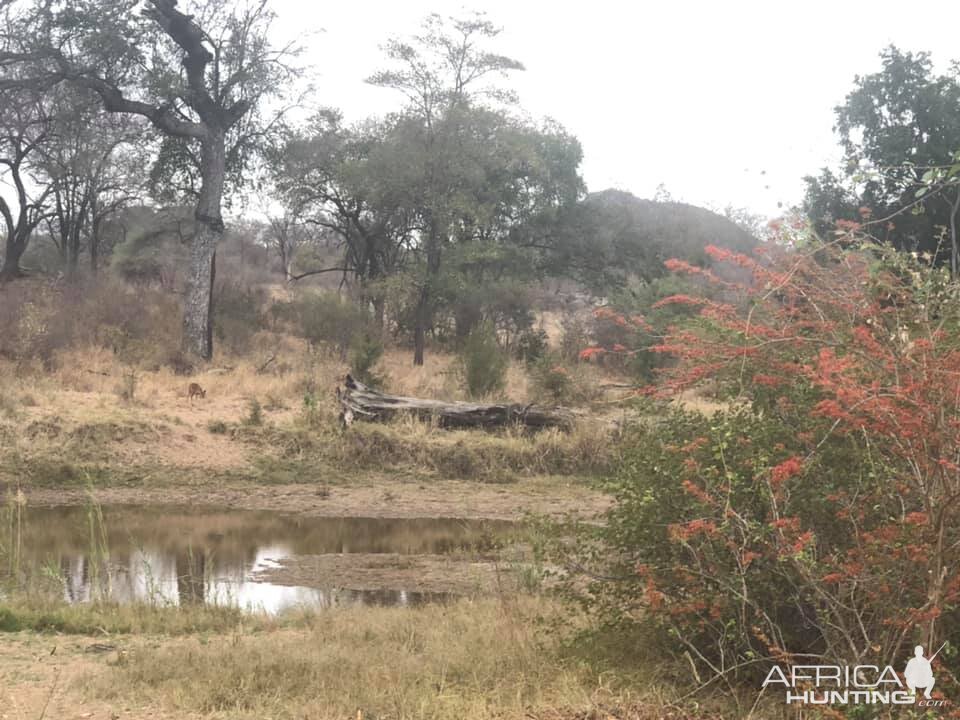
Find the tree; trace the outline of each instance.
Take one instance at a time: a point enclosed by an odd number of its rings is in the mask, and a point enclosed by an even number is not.
[[[135,197],[142,183],[135,179],[136,165],[143,166],[143,154],[134,152],[144,128],[129,116],[108,114],[86,93],[78,92],[69,86],[61,85],[48,92],[45,99],[54,141],[43,145],[36,164],[38,181],[50,188],[52,210],[47,220],[50,236],[57,247],[69,276],[76,275],[81,251],[85,246],[89,254],[91,270],[97,272],[101,228],[106,219]]]
[[[1,63],[45,59],[48,73],[36,82],[65,81],[97,95],[108,112],[143,116],[166,138],[166,151],[183,150],[195,166],[195,219],[198,227],[192,238],[184,304],[183,349],[205,359],[212,356],[212,306],[216,247],[225,229],[222,213],[228,172],[243,168],[278,118],[265,119],[261,113],[266,99],[279,94],[298,73],[287,63],[293,53],[291,47],[274,48],[267,37],[273,16],[263,0],[237,9],[217,0],[192,5],[192,14],[178,10],[176,0],[149,0],[142,12],[137,14],[138,0],[52,0],[37,5],[24,23],[31,45],[0,55]]]
[[[285,209],[282,214],[268,216],[267,240],[276,250],[285,279],[288,283],[294,279],[293,264],[297,251],[306,241],[308,237],[302,218],[298,212]]]
[[[8,90],[0,93],[0,165],[11,182],[15,196],[12,202],[0,195],[0,214],[3,218],[5,230],[5,248],[3,264],[0,268],[0,283],[22,276],[20,262],[34,231],[48,215],[46,203],[51,191],[50,187],[34,190],[29,174],[29,162],[51,138],[49,119],[43,111],[40,98],[33,92],[13,92]]]
[[[500,30],[481,16],[447,21],[433,14],[425,21],[423,33],[409,42],[393,39],[386,46],[386,54],[396,67],[373,74],[368,80],[371,84],[400,91],[408,100],[403,129],[417,147],[422,175],[419,187],[419,248],[425,260],[423,277],[419,281],[414,323],[414,364],[423,365],[427,329],[431,323],[443,249],[450,241],[452,231],[460,213],[457,201],[460,185],[456,158],[472,104],[481,104],[485,101],[508,102],[515,100],[513,93],[488,83],[491,76],[502,77],[509,72],[523,69],[522,64],[514,59],[487,51],[479,45],[497,36]]]
[[[382,321],[384,300],[382,290],[375,285],[397,271],[404,257],[413,229],[415,199],[409,190],[415,186],[409,172],[411,160],[393,140],[390,122],[368,121],[352,127],[344,127],[340,113],[325,109],[314,116],[307,125],[289,136],[275,165],[277,169],[275,181],[287,205],[309,225],[334,234],[339,239],[343,257],[336,266],[305,269],[298,277],[329,272],[340,272],[353,278],[360,287],[362,295],[374,305],[376,317]]]
[[[833,232],[836,220],[865,224],[876,238],[890,241],[898,248],[938,254],[941,259],[950,259],[956,275],[960,250],[956,245],[947,253],[943,247],[943,228],[955,228],[960,207],[960,186],[940,187],[918,199],[916,193],[924,183],[924,174],[932,168],[952,164],[960,145],[960,65],[953,63],[947,73],[935,76],[929,54],[904,52],[891,45],[881,53],[882,71],[855,78],[854,88],[837,108],[835,128],[844,151],[844,166],[840,175],[825,168],[818,177],[808,177],[803,208],[821,234]]]

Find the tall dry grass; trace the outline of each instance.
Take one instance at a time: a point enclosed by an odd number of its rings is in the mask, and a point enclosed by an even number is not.
[[[464,600],[450,605],[432,605],[416,609],[354,608],[333,610],[315,616],[310,630],[281,630],[276,632],[189,639],[138,648],[111,672],[82,679],[96,696],[121,700],[136,698],[172,712],[212,714],[224,718],[395,718],[487,720],[492,717],[527,717],[527,713],[557,708],[586,710],[602,702],[622,700],[627,694],[612,675],[596,674],[589,662],[564,653],[559,636],[539,630],[539,620],[562,610],[543,598],[524,598],[514,602]],[[641,689],[654,708],[661,706],[669,690],[649,684]]]

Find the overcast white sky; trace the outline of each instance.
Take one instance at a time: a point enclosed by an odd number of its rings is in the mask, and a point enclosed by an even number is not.
[[[317,102],[340,108],[350,120],[395,109],[402,99],[390,91],[365,85],[363,79],[384,64],[380,45],[390,36],[412,34],[429,12],[455,16],[465,9],[485,11],[490,19],[504,28],[497,49],[522,61],[528,70],[514,75],[511,84],[519,92],[522,107],[535,117],[551,116],[579,137],[584,149],[583,173],[591,192],[613,186],[649,198],[662,182],[677,200],[721,208],[729,204],[772,216],[802,197],[802,176],[838,159],[832,109],[851,88],[854,76],[879,70],[879,50],[891,42],[906,50],[930,50],[939,70],[960,55],[955,33],[960,24],[960,2],[939,0],[913,6],[887,0],[782,2],[694,2],[690,0],[615,2],[608,0],[572,3],[519,0],[477,0],[471,4],[433,0],[315,2],[274,0],[283,35],[301,33],[309,49],[307,61],[317,69]]]

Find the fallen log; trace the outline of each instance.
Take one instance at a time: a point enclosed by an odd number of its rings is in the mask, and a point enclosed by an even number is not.
[[[419,417],[434,418],[443,427],[490,427],[518,424],[533,428],[557,427],[568,430],[572,425],[574,417],[572,412],[564,408],[543,406],[532,404],[502,403],[484,404],[454,401],[445,401],[390,395],[365,386],[348,374],[345,379],[345,389],[336,389],[341,408],[340,420],[346,427],[356,420],[378,421],[387,419],[399,413],[409,413]]]

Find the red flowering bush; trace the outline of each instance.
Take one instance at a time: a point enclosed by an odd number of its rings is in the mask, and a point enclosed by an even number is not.
[[[909,257],[874,247],[845,250],[819,245],[741,255],[708,247],[711,257],[749,270],[749,281],[733,282],[704,269],[674,261],[674,271],[695,274],[720,292],[663,300],[698,309],[694,320],[673,326],[651,351],[673,359],[646,393],[664,398],[708,380],[723,388],[731,409],[712,417],[676,411],[637,430],[611,488],[617,502],[580,563],[606,566],[586,596],[591,607],[609,623],[653,622],[705,674],[764,673],[770,664],[812,661],[901,665],[915,643],[935,648],[947,640],[946,657],[960,644],[960,287],[944,270],[922,266]]]

